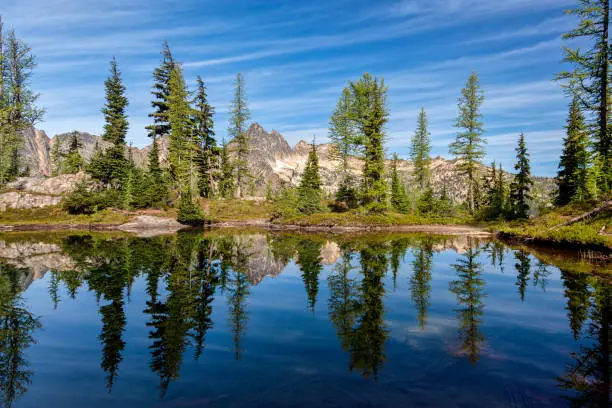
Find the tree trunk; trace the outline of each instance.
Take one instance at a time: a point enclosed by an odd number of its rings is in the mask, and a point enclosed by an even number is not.
[[[547,230],[550,231],[564,226],[568,226],[586,219],[597,215],[602,212],[609,210],[612,206],[612,201],[605,201],[601,206],[583,214],[577,217],[573,218],[566,222],[555,226]]]

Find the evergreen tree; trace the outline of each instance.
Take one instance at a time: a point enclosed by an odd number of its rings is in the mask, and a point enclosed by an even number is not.
[[[168,188],[163,171],[160,166],[159,159],[159,149],[158,142],[154,139],[149,155],[148,174],[148,182],[146,192],[147,198],[150,206],[157,208],[163,207],[166,203],[168,198]]]
[[[127,168],[125,181],[123,187],[123,208],[127,210],[132,209],[136,200],[134,195],[135,185],[135,173],[136,171],[130,146],[129,153],[128,166]]]
[[[410,209],[410,205],[406,191],[406,189],[400,178],[397,168],[398,160],[398,156],[394,152],[392,164],[391,181],[391,204],[392,208],[396,211],[404,214],[408,213]]]
[[[500,162],[499,169],[494,161],[491,165],[491,172],[487,180],[487,203],[488,207],[486,210],[486,217],[489,219],[497,219],[504,216],[506,211],[506,184],[504,178],[504,173]]]
[[[84,168],[84,161],[79,151],[82,145],[78,138],[78,132],[75,131],[71,133],[71,138],[69,144],[69,149],[64,159],[62,168],[65,173],[72,174],[76,173],[80,171]],[[55,143],[59,145],[59,140]]]
[[[110,75],[105,82],[105,95],[106,101],[105,105],[101,110],[104,115],[105,122],[103,135],[103,139],[116,145],[124,145],[127,132],[129,126],[126,113],[126,109],[128,105],[128,100],[125,95],[126,89],[121,78],[121,74],[117,66],[117,62],[114,56],[110,64]]]
[[[469,77],[466,86],[462,89],[458,104],[459,113],[455,127],[464,130],[458,132],[455,142],[451,143],[449,147],[450,153],[454,155],[459,161],[458,168],[468,179],[468,195],[467,200],[468,206],[468,210],[473,214],[477,208],[478,184],[478,179],[477,165],[481,159],[485,156],[483,145],[487,141],[482,136],[484,132],[480,108],[484,100],[484,95],[481,89],[479,78],[474,71]]]
[[[64,155],[61,148],[61,143],[56,139],[51,148],[50,156],[51,160],[52,170],[52,176],[56,176],[63,173],[63,161]]]
[[[529,214],[529,201],[532,197],[530,193],[533,182],[531,177],[529,155],[525,143],[525,138],[523,133],[521,133],[516,151],[517,153],[517,163],[515,164],[515,168],[518,172],[515,176],[510,187],[510,204],[513,218],[527,218]]]
[[[385,136],[384,129],[389,116],[386,101],[387,88],[383,81],[366,73],[358,81],[349,81],[349,86],[344,89],[334,112],[330,120],[330,135],[335,147],[335,156],[341,158],[344,175],[341,179],[340,188],[336,198],[340,201],[346,201],[344,196],[350,196],[353,190],[352,182],[348,168],[348,158],[350,154],[361,153],[364,161],[360,198],[361,204],[371,211],[383,211],[387,206],[387,192],[388,188],[385,178],[384,162],[385,158],[384,145]]]
[[[430,155],[431,147],[430,134],[428,131],[428,125],[427,116],[424,108],[421,108],[418,118],[416,131],[411,140],[410,156],[414,167],[414,175],[418,186],[422,191],[429,185],[430,165],[431,159]]]
[[[127,116],[125,112],[128,102],[125,93],[126,89],[122,81],[120,72],[118,69],[116,60],[113,56],[110,66],[110,74],[105,83],[105,97],[106,101],[104,106],[101,110],[104,115],[105,121],[103,139],[112,143],[113,145],[98,155],[93,157],[87,170],[91,174],[93,178],[101,181],[106,184],[118,189],[121,189],[127,175],[129,164],[125,156],[125,139],[128,128]]]
[[[612,130],[610,124],[610,62],[612,51],[609,42],[610,0],[579,0],[576,8],[568,11],[568,14],[575,15],[579,18],[578,26],[563,37],[570,40],[581,39],[581,44],[587,42],[587,49],[564,47],[564,61],[574,65],[574,70],[562,72],[556,78],[564,81],[566,89],[573,95],[578,96],[584,108],[591,112],[594,119],[593,125],[597,129],[595,135],[597,155],[602,162],[603,175],[599,181],[599,186],[602,191],[607,192],[612,181]]]
[[[191,188],[191,183],[189,179],[190,173],[190,162],[192,146],[192,130],[190,116],[192,111],[188,101],[189,92],[188,92],[180,65],[176,65],[170,75],[169,84],[169,91],[167,117],[170,128],[169,141],[169,171],[174,180],[182,186],[188,183]]]
[[[252,177],[248,168],[249,141],[247,133],[250,114],[247,104],[247,100],[244,79],[241,73],[238,72],[235,83],[234,97],[230,107],[230,115],[228,132],[236,146],[236,157],[234,165],[236,191],[239,198],[244,197]]]
[[[298,189],[299,199],[299,210],[304,213],[311,214],[321,210],[322,183],[319,172],[318,156],[316,149],[316,144],[313,137],[313,142]]]
[[[563,142],[563,150],[559,165],[559,170],[556,179],[558,187],[558,193],[556,199],[557,205],[565,205],[577,197],[579,190],[584,191],[588,181],[590,159],[588,133],[584,121],[584,116],[580,108],[580,103],[578,97],[574,96],[570,106],[566,129],[567,129],[567,135]]]
[[[358,81],[349,83],[354,97],[354,114],[357,119],[356,127],[363,136],[364,156],[363,177],[361,191],[361,197],[362,203],[368,210],[378,212],[387,208],[387,184],[385,180],[385,169],[384,162],[385,158],[384,145],[385,134],[384,128],[389,116],[386,100],[387,88],[383,80],[379,80],[367,73]]]
[[[204,219],[204,215],[198,204],[194,201],[189,184],[188,184],[183,187],[179,202],[177,220],[179,223],[188,225],[199,226],[203,224]]]
[[[156,68],[153,72],[154,83],[152,91],[153,99],[151,103],[153,110],[149,115],[153,120],[153,124],[146,126],[150,137],[154,140],[170,133],[170,127],[168,117],[168,100],[170,92],[169,86],[170,76],[174,70],[176,65],[167,42],[165,41],[162,48],[162,60],[160,66]]]
[[[203,80],[198,75],[196,94],[195,98],[193,102],[194,108],[194,114],[193,123],[196,136],[195,137],[200,147],[201,155],[200,164],[199,192],[202,197],[211,198],[214,196],[214,189],[219,151],[215,138],[213,117],[215,110],[208,102],[206,86]]]
[[[225,141],[223,141],[221,151],[220,168],[219,193],[222,198],[226,199],[230,199],[234,197],[235,193],[235,186],[234,171],[233,164],[229,157],[228,147]]]

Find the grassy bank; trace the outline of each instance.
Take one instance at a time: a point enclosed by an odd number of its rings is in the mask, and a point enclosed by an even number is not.
[[[546,243],[559,245],[589,247],[599,249],[607,249],[612,251],[612,213],[609,211],[599,214],[595,217],[567,226],[558,226],[594,208],[595,203],[578,203],[552,210],[538,217],[524,221],[494,223],[489,228],[493,231],[498,232],[501,236],[521,240],[528,242]]]
[[[412,225],[461,225],[470,224],[470,220],[464,218],[444,217],[404,214],[391,212],[379,213],[368,213],[356,211],[348,211],[350,212],[338,213],[329,212],[281,218],[273,221],[278,224],[305,226],[326,226],[330,227],[335,226],[389,226]]]

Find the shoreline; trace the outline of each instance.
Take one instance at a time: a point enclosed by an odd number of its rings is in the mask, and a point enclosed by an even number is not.
[[[366,225],[322,225],[276,224],[263,219],[242,221],[226,221],[204,224],[201,228],[208,229],[254,228],[272,231],[298,231],[342,234],[364,232],[430,233],[444,235],[456,235],[489,238],[495,238],[512,243],[528,244],[554,248],[562,248],[581,251],[582,250],[612,254],[612,248],[596,244],[581,244],[519,235],[506,232],[486,230],[484,227],[468,225],[422,224]],[[158,235],[178,232],[174,229],[150,225],[140,225],[130,230],[124,229],[125,223],[97,223],[54,224],[31,223],[29,224],[18,224],[0,225],[0,233],[50,231],[118,231],[136,234],[147,234]],[[193,229],[185,225],[183,229]]]
[[[479,227],[469,226],[433,224],[413,225],[355,225],[351,226],[325,225],[276,224],[263,220],[253,220],[251,221],[232,221],[218,222],[202,225],[206,229],[240,228],[244,227],[257,228],[275,231],[303,231],[340,233],[359,232],[422,232],[453,235],[490,236],[495,234]],[[25,224],[0,225],[0,232],[47,231],[79,230],[84,231],[126,231],[120,227],[126,224],[44,224],[33,223]],[[138,231],[160,230],[159,228],[143,226]],[[186,225],[184,229],[193,228]],[[175,231],[168,228],[169,233]]]

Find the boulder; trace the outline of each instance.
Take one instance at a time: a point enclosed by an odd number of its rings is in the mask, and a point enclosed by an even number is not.
[[[119,226],[118,229],[127,232],[131,232],[144,237],[174,233],[179,230],[187,227],[179,223],[175,220],[167,218],[143,215],[135,217],[131,222]]]

